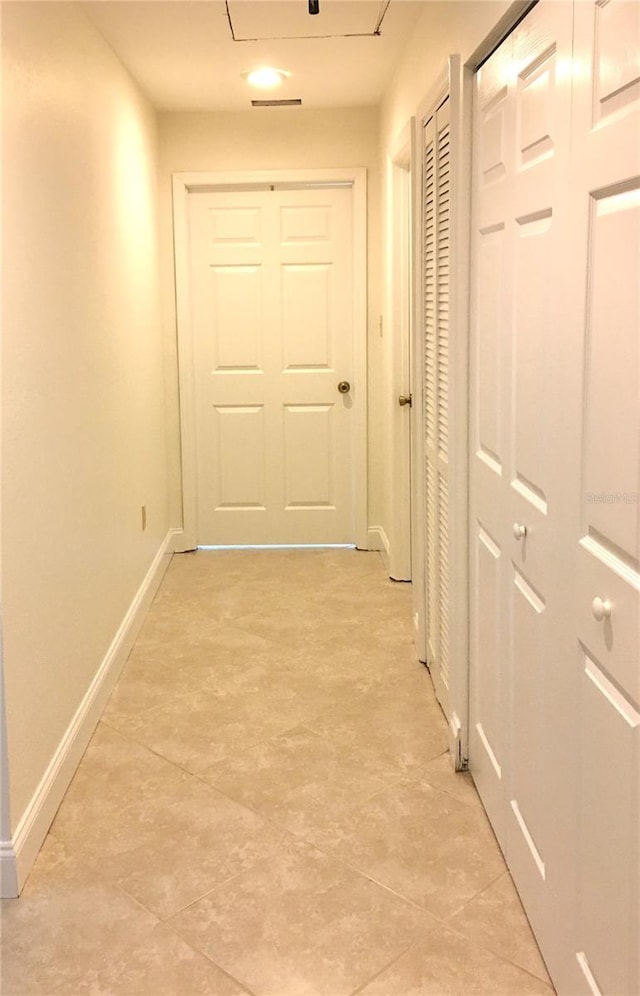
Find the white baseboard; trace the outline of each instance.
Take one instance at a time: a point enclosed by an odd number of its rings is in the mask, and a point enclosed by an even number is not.
[[[2,841],[0,844],[0,898],[13,898],[19,895],[16,856],[12,841]]]
[[[171,559],[174,547],[174,530],[169,530],[131,604],[97,672],[54,754],[42,779],[18,825],[11,841],[0,842],[1,897],[5,898],[14,897],[20,892],[42,845],[55,815],[104,709],[134,643],[148,609]]]
[[[380,552],[387,571],[389,570],[389,541],[383,526],[373,526],[368,528],[368,549],[374,551]]]

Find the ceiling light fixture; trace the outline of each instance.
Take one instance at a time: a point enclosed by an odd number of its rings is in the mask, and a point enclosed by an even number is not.
[[[283,70],[265,66],[252,70],[247,71],[241,74],[251,86],[263,89],[272,89],[278,87],[290,74]]]

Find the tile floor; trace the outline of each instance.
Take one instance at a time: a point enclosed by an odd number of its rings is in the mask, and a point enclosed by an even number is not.
[[[201,996],[473,996],[552,996],[552,986],[470,778],[451,772],[444,723],[426,670],[416,661],[411,639],[411,587],[387,580],[379,555],[346,551],[228,551],[180,555],[173,560],[121,678],[62,805],[21,898],[3,903],[2,996]]]

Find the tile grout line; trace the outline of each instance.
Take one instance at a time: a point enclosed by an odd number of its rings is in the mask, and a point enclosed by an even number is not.
[[[464,931],[460,928],[451,924],[452,920],[464,912],[470,904],[474,902],[495,886],[506,874],[515,892],[522,909],[522,913],[530,932],[534,944],[547,973],[547,978],[551,979],[541,953],[534,933],[525,910],[522,904],[510,871],[505,860],[505,869],[494,879],[466,902],[443,923],[450,929],[470,942],[489,951],[508,963],[512,964],[548,985],[547,979],[543,979],[520,964],[501,955],[493,948],[474,940]]]
[[[359,985],[356,989],[351,992],[348,996],[356,996],[360,993],[372,983],[378,979],[387,971],[404,957],[415,946],[416,942],[414,942],[405,947],[401,952],[382,968],[372,976]]]
[[[466,934],[447,923],[443,923],[442,926],[470,945],[488,952],[505,964],[512,966],[523,972],[536,981],[541,983],[546,986],[550,993],[556,993],[552,983],[550,987],[548,982],[521,965],[502,955],[497,953],[494,949],[468,937]]]

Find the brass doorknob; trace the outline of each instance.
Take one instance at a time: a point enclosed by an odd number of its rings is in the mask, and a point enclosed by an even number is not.
[[[407,406],[412,407],[412,398],[411,394],[407,395],[399,395],[398,402],[400,406]]]
[[[347,381],[341,381],[338,385],[338,390],[341,394],[345,394],[349,393],[350,389],[350,383]]]

